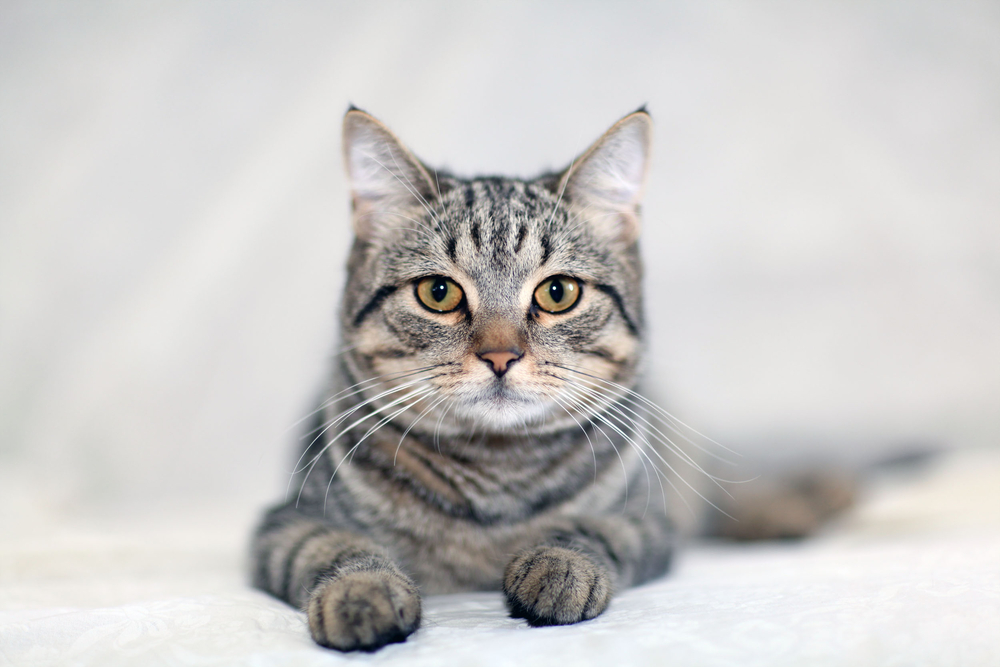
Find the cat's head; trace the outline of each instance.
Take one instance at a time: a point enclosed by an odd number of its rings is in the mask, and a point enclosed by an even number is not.
[[[381,122],[353,107],[344,118],[344,151],[352,195],[355,242],[350,258],[341,318],[345,366],[352,382],[361,382],[358,395],[417,432],[425,430],[499,432],[562,428],[602,406],[623,388],[633,386],[642,348],[641,266],[637,246],[640,198],[649,157],[651,120],[643,109],[618,121],[563,172],[528,180],[501,178],[457,179],[424,166]]]

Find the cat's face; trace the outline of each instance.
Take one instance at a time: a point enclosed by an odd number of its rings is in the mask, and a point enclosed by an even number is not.
[[[642,111],[619,122],[565,173],[532,181],[492,178],[465,181],[430,173],[380,123],[361,111],[351,110],[345,120],[345,150],[353,188],[356,235],[341,316],[346,365],[355,382],[369,381],[360,395],[382,408],[382,415],[421,430],[505,432],[556,428],[602,405],[617,391],[609,382],[631,387],[641,352],[641,271],[636,244],[638,221],[637,202],[647,160],[649,119]]]

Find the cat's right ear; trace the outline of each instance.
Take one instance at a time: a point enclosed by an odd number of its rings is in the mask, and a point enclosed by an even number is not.
[[[343,146],[346,170],[351,187],[355,234],[362,239],[371,239],[381,225],[406,226],[402,211],[426,206],[439,195],[435,184],[424,166],[395,136],[384,124],[365,112],[353,107],[346,113],[343,123]]]

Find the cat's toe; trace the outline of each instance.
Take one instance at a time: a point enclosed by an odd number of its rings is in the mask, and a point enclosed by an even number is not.
[[[584,553],[561,547],[541,546],[524,551],[512,560],[505,570],[504,591],[511,616],[524,619],[534,626],[570,624],[593,618],[605,610],[611,598],[613,586],[608,568]]]
[[[313,591],[307,606],[308,622],[313,639],[320,645],[344,651],[374,651],[389,643],[402,642],[418,628],[420,622],[421,610],[419,594],[410,581],[382,572],[354,572],[322,583]]]

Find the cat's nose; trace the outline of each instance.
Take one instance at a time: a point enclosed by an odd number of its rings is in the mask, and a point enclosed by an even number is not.
[[[512,348],[504,350],[492,350],[478,353],[477,356],[491,366],[495,374],[499,377],[506,373],[511,364],[520,359],[524,354],[522,350],[518,348]]]

